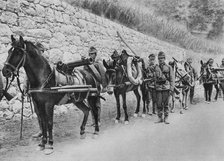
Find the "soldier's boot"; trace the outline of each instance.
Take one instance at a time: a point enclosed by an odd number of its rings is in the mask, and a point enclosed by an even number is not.
[[[165,116],[164,119],[164,123],[166,124],[170,124],[168,121],[168,116]]]
[[[159,116],[158,119],[159,120],[154,123],[163,123],[164,120],[163,120],[162,116]]]

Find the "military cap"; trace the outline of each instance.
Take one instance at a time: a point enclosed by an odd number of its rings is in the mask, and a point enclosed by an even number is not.
[[[90,54],[97,54],[97,52],[96,48],[92,46],[91,48],[90,46],[89,53]]]
[[[148,58],[153,57],[155,58],[155,54],[150,54],[148,57]]]
[[[111,56],[112,59],[118,58],[120,56],[117,51],[118,50],[114,50],[113,54]]]
[[[211,57],[208,61],[208,62],[213,61],[215,60],[212,58]]]
[[[158,54],[158,58],[165,58],[165,53],[162,51],[161,50]]]

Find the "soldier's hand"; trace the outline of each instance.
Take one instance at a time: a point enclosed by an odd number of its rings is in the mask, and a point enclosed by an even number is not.
[[[172,97],[174,94],[174,90],[170,90],[169,92]]]

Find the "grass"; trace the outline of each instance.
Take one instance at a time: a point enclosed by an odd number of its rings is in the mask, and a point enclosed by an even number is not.
[[[115,0],[65,0],[73,5],[86,9],[95,14],[101,16],[103,16],[109,19],[120,23],[128,27],[148,35],[153,36],[161,40],[169,42],[179,46],[188,50],[192,50],[196,52],[214,53],[217,54],[221,53],[224,51],[221,45],[209,40],[196,37],[189,32],[188,32],[186,28],[175,22],[167,20],[166,18],[156,16],[150,8],[142,5],[139,5],[133,1],[125,0],[119,0],[121,1]]]

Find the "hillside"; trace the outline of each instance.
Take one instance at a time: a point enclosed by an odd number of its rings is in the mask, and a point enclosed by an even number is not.
[[[203,5],[201,0],[176,0],[169,2],[165,0],[138,0],[140,1],[132,0],[122,0],[124,1],[110,0],[65,0],[74,6],[77,6],[86,9],[94,14],[102,16],[136,30],[143,33],[174,44],[186,49],[190,49],[196,52],[218,53],[222,53],[223,50],[220,43],[216,43],[218,42],[211,39],[214,38],[215,40],[215,33],[218,38],[222,33],[222,28],[223,24],[216,24],[216,27],[214,22],[217,22],[217,16],[220,18],[218,22],[221,22],[223,16],[222,12],[223,10],[223,6],[221,2],[217,4],[214,2],[208,0],[209,6],[211,2],[213,6],[209,8],[205,11],[211,12],[207,17],[204,15],[200,15],[199,10],[203,9]],[[196,30],[196,33],[206,33],[206,38],[202,38],[194,35],[193,34]],[[209,34],[211,38],[208,40]],[[213,24],[213,28],[211,27]],[[220,14],[217,13],[221,12]]]

